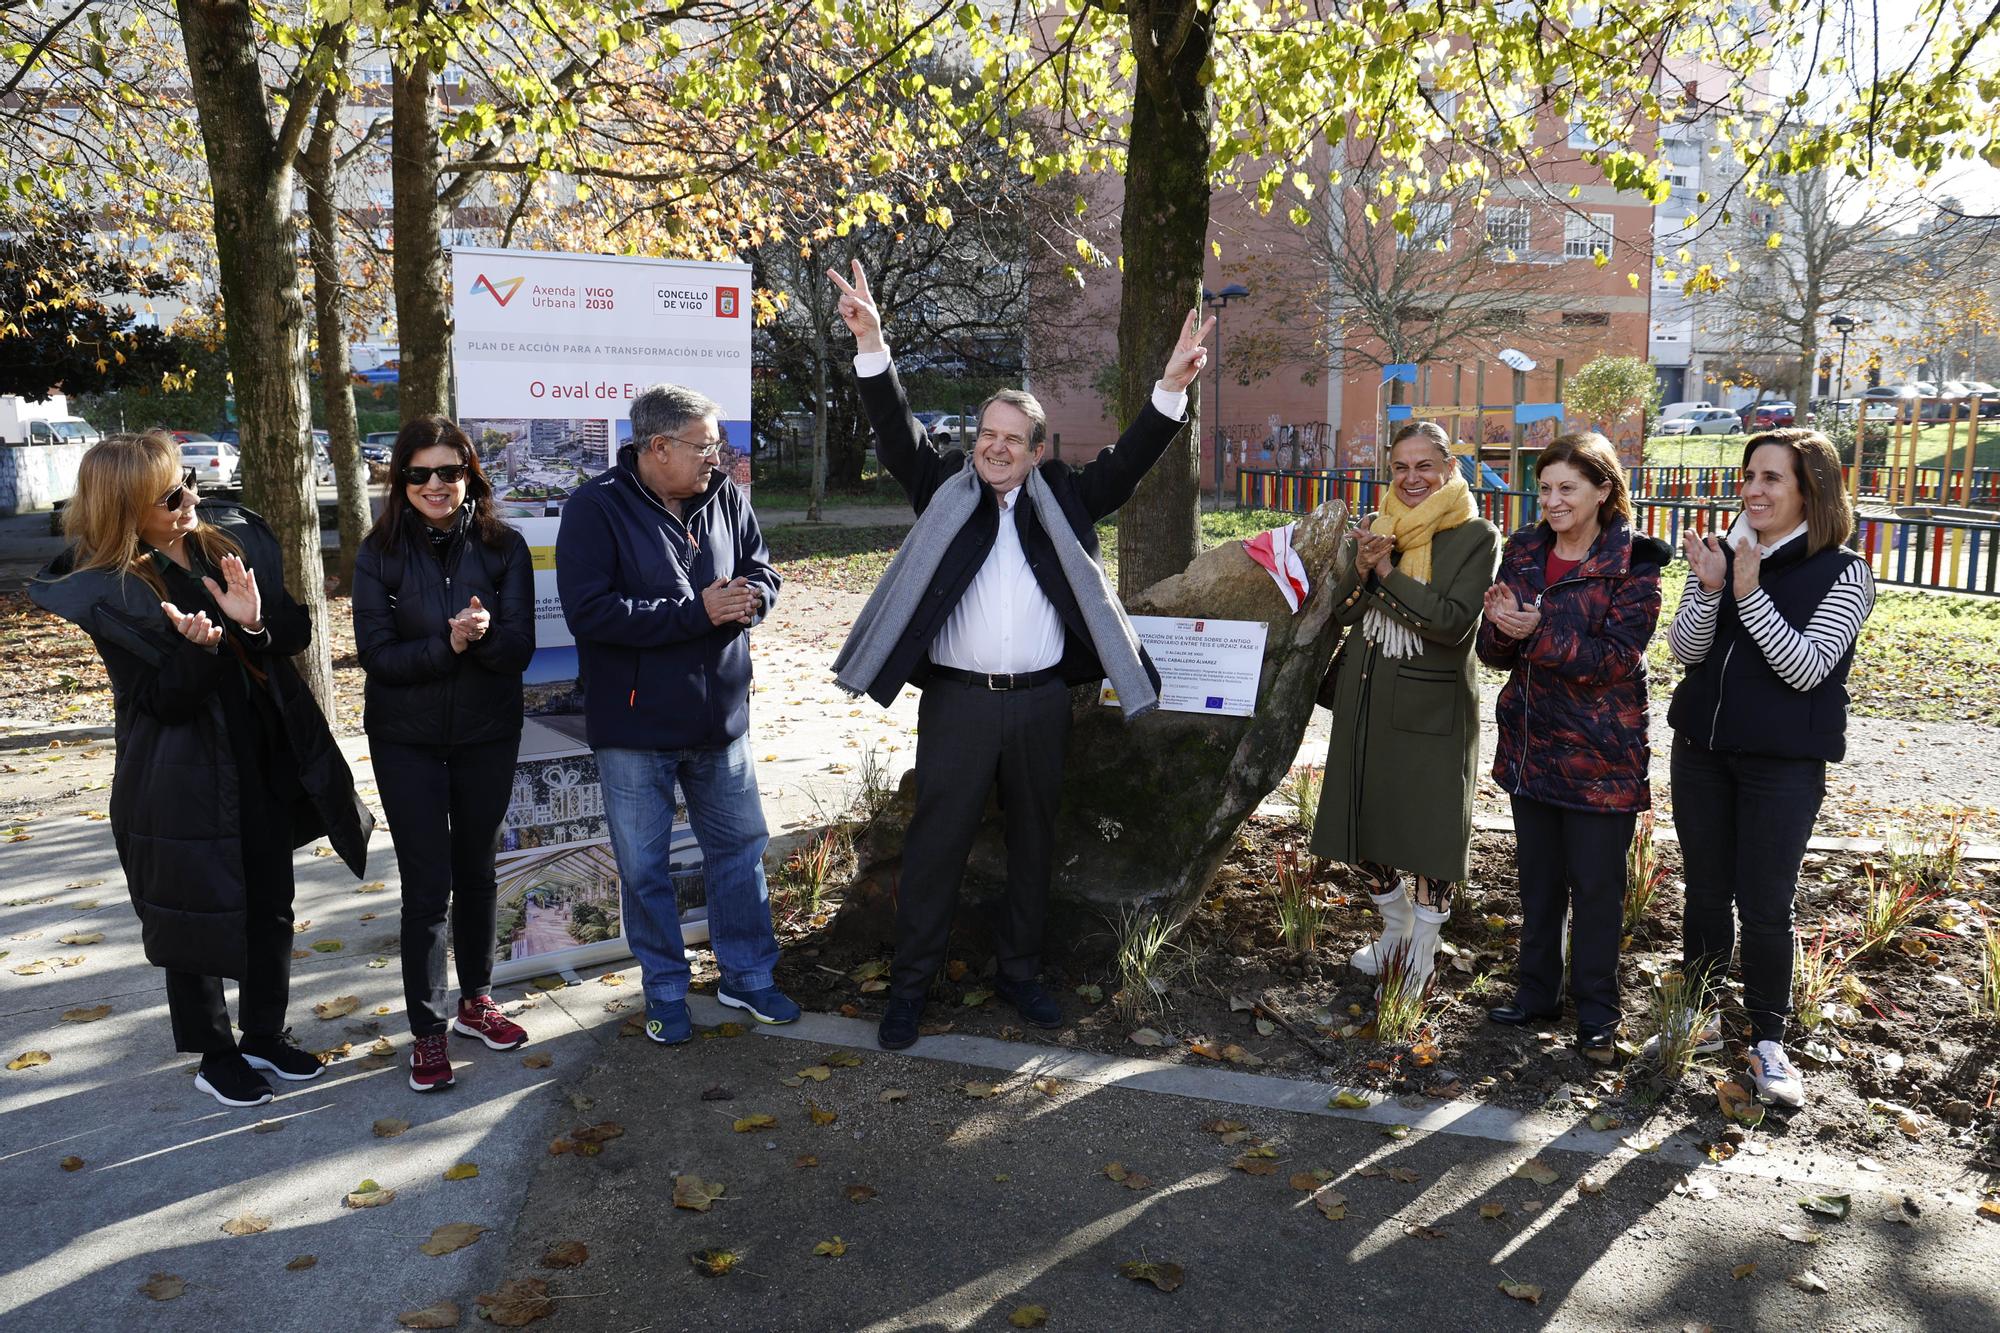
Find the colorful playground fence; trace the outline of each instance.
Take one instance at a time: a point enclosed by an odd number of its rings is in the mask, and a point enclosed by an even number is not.
[[[1634,498],[1665,500],[1734,499],[1741,471],[1737,466],[1647,466],[1628,470],[1628,481]],[[1921,502],[1958,505],[2000,505],[2000,469],[1976,468],[1968,491],[1962,470],[1956,469],[1947,480],[1942,466],[1917,467],[1913,499]],[[1892,469],[1881,465],[1864,466],[1858,483],[1862,495],[1889,495]],[[1902,476],[1909,469],[1896,469],[1896,485],[1900,492]]]
[[[1966,521],[1957,519],[1862,517],[1851,546],[1867,559],[1879,584],[2000,597],[2000,521]],[[1386,484],[1367,469],[1311,473],[1284,473],[1245,469],[1237,477],[1239,507],[1303,514],[1332,499],[1342,500],[1355,516],[1377,510]],[[1634,498],[1636,529],[1664,540],[1678,552],[1683,533],[1692,524],[1704,532],[1724,532],[1737,514],[1733,486],[1729,494],[1703,498],[1669,499]],[[1507,533],[1534,521],[1539,510],[1535,495],[1479,488],[1472,493],[1479,513]]]

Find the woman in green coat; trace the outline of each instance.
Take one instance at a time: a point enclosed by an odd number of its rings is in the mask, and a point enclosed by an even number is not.
[[[1467,876],[1478,751],[1479,712],[1472,651],[1484,595],[1497,571],[1502,538],[1493,525],[1478,517],[1444,431],[1432,422],[1409,422],[1398,431],[1391,448],[1391,488],[1382,509],[1359,533],[1350,572],[1334,589],[1339,620],[1349,630],[1333,662],[1332,736],[1312,848],[1315,855],[1349,864],[1360,873],[1385,923],[1382,936],[1352,956],[1355,968],[1379,976],[1384,960],[1406,950],[1410,978],[1423,987],[1432,975],[1439,932],[1448,918],[1453,884]]]

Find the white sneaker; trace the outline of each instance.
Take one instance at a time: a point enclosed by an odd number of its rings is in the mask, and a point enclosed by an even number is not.
[[[1801,1076],[1789,1059],[1782,1045],[1773,1041],[1762,1041],[1756,1043],[1748,1059],[1749,1067],[1755,1083],[1756,1094],[1762,1101],[1780,1103],[1795,1110],[1803,1106],[1804,1092]]]
[[[1713,1054],[1723,1050],[1725,1044],[1719,1020],[1705,1027],[1698,1036],[1694,1049],[1696,1054]],[[1646,1039],[1641,1048],[1640,1059],[1648,1061],[1657,1061],[1660,1043],[1660,1036],[1656,1034]]]

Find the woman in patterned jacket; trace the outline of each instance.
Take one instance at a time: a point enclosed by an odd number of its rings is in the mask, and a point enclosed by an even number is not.
[[[1487,591],[1476,653],[1487,665],[1512,672],[1498,700],[1495,779],[1511,796],[1517,840],[1517,872],[1524,919],[1515,998],[1487,1015],[1496,1023],[1519,1026],[1558,1018],[1562,1008],[1564,920],[1573,918],[1569,989],[1576,1005],[1578,1047],[1586,1055],[1609,1059],[1620,1017],[1617,967],[1627,852],[1638,812],[1650,807],[1646,652],[1661,607],[1660,570],[1672,557],[1664,542],[1632,532],[1626,483],[1614,450],[1600,433],[1585,431],[1562,435],[1540,454],[1536,466],[1542,520],[1512,535],[1503,554],[1499,580]]]

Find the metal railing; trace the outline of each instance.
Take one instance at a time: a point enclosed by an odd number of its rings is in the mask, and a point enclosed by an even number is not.
[[[2000,597],[2000,522],[1916,517],[1860,517],[1852,547],[1867,560],[1879,584]],[[1245,469],[1237,476],[1238,506],[1304,514],[1331,499],[1340,499],[1356,516],[1377,510],[1386,484],[1369,470],[1354,469],[1317,473],[1285,473]],[[1724,532],[1739,512],[1733,492],[1726,496],[1678,499],[1633,499],[1635,529],[1677,547],[1690,524],[1706,532]],[[1481,488],[1472,493],[1478,513],[1506,533],[1536,521],[1538,498],[1528,493]]]

